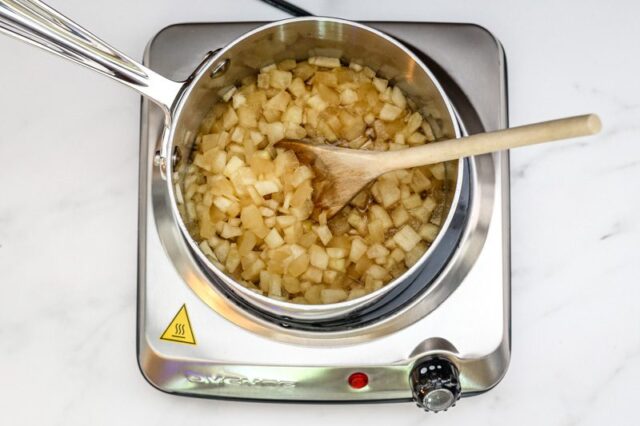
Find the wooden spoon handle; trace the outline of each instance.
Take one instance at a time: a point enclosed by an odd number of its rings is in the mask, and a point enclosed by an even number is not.
[[[426,145],[403,150],[389,152],[379,158],[383,162],[381,166],[387,171],[402,169],[446,161],[518,147],[594,134],[600,132],[601,124],[599,117],[594,114],[588,114],[526,125],[492,132],[473,135],[462,138],[431,143]]]

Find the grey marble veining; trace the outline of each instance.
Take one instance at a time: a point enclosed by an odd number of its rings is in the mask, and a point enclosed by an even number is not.
[[[338,406],[255,404],[177,398],[155,391],[141,377],[135,361],[135,274],[139,98],[125,88],[6,37],[0,37],[0,159],[0,378],[0,424],[20,425],[207,424],[289,423],[322,424],[475,424],[564,425],[637,424],[636,409],[640,386],[640,214],[640,56],[636,55],[640,32],[637,20],[640,4],[629,0],[609,4],[595,1],[535,2],[484,1],[465,3],[440,0],[380,2],[365,7],[358,1],[299,0],[298,4],[317,13],[356,19],[424,20],[476,22],[490,29],[504,43],[509,65],[510,120],[513,125],[592,111],[600,113],[605,127],[601,136],[580,142],[527,148],[512,152],[513,351],[509,373],[497,388],[481,396],[465,400],[449,412],[428,418],[408,404]],[[174,22],[277,19],[286,16],[253,0],[182,2],[159,0],[93,2],[55,0],[50,3],[134,57],[140,57],[150,35]]]

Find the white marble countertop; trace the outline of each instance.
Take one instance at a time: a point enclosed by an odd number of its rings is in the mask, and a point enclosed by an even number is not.
[[[471,2],[400,0],[384,2],[298,0],[298,4],[318,14],[373,20],[417,20],[475,22],[488,28],[502,41],[508,56],[511,125],[592,111],[600,114],[605,127],[602,135],[584,142],[526,148],[512,153],[513,354],[508,375],[492,392],[465,400],[448,413],[427,417],[409,404],[339,406],[256,404],[171,397],[151,388],[139,373],[135,358],[136,245],[139,98],[135,93],[104,78],[9,38],[0,37],[0,159],[0,403],[0,425],[224,424],[390,424],[480,424],[561,425],[638,424],[636,411],[640,389],[640,214],[640,74],[638,2],[566,1],[513,2],[508,0]],[[254,0],[176,2],[168,0],[111,1],[51,0],[51,4],[133,57],[140,58],[148,39],[163,27],[176,22],[279,19],[286,15]]]

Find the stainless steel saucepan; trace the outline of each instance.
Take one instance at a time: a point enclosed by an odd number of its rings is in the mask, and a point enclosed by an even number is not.
[[[423,287],[429,284],[423,273],[425,268],[434,268],[434,257],[445,238],[454,216],[464,214],[459,203],[465,169],[462,162],[448,164],[447,173],[451,190],[447,217],[439,236],[422,258],[404,274],[379,290],[354,300],[328,305],[300,305],[271,299],[248,290],[214,266],[201,251],[187,229],[188,225],[180,214],[176,202],[175,188],[181,185],[185,167],[189,161],[192,147],[204,116],[219,99],[218,92],[264,66],[285,59],[304,59],[314,55],[337,56],[346,62],[353,61],[370,67],[383,77],[392,80],[420,106],[436,116],[445,136],[449,138],[460,136],[460,129],[445,93],[428,68],[406,47],[391,37],[365,25],[335,18],[313,17],[297,18],[271,23],[255,29],[220,49],[211,52],[186,81],[178,82],[167,79],[128,57],[48,6],[36,0],[0,0],[0,31],[85,66],[133,88],[159,106],[165,113],[164,131],[158,143],[155,163],[162,175],[162,184],[153,187],[154,209],[163,211],[170,220],[157,221],[159,233],[167,251],[174,257],[175,241],[184,240],[191,251],[180,256],[194,256],[210,282],[231,301],[268,317],[317,326],[335,324],[338,318],[349,318],[363,312],[370,316],[377,303],[387,306],[399,297],[406,297],[405,290],[410,282],[421,279]]]

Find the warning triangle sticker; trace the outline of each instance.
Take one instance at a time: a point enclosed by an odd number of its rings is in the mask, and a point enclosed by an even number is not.
[[[196,345],[196,341],[192,329],[190,321],[185,304],[184,303],[161,336],[160,339],[179,343],[182,343]]]

